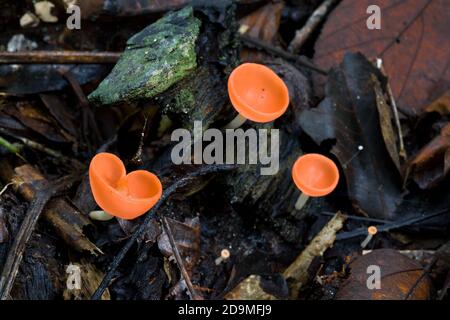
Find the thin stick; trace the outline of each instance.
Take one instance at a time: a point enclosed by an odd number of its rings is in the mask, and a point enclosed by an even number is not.
[[[216,173],[231,170],[236,167],[232,165],[218,165],[216,166],[211,166],[203,167],[196,171],[189,174],[175,182],[164,191],[161,198],[147,213],[144,220],[134,232],[114,258],[98,288],[91,297],[92,300],[98,300],[109,285],[117,268],[129,250],[135,242],[148,228],[150,224],[155,217],[157,211],[162,204],[173,194],[180,188],[185,186],[189,181],[190,179],[211,173]]]
[[[198,294],[194,288],[189,275],[185,267],[174,238],[170,226],[167,221],[166,217],[162,217],[162,224],[168,237],[173,252],[179,269],[185,281],[187,287],[190,293],[193,300],[203,300],[203,297]]]
[[[100,52],[78,51],[32,51],[10,52],[1,51],[0,54],[0,64],[112,64],[116,63],[121,54],[120,52]]]
[[[413,285],[410,287],[404,299],[404,300],[408,300],[413,293],[417,286],[430,271],[431,269],[437,261],[438,259],[437,257],[433,257],[433,259],[427,265],[423,270],[422,273],[419,278],[417,278]]]
[[[20,147],[11,143],[5,139],[1,137],[0,138],[0,146],[4,147],[7,150],[12,153],[17,154],[20,152]]]
[[[46,204],[54,195],[71,186],[75,180],[72,174],[61,179],[54,184],[49,186],[45,186],[37,192],[36,196],[30,204],[27,213],[13,242],[9,250],[7,258],[0,277],[0,299],[5,300],[8,298],[16,277],[27,244],[32,234],[36,224]]]
[[[99,145],[101,134],[99,129],[93,112],[89,105],[89,102],[80,85],[78,81],[70,71],[61,70],[62,76],[67,80],[78,99],[81,107],[82,113],[82,133],[88,144],[89,149],[92,151],[91,139],[89,139],[88,131],[90,128],[93,132],[92,136],[92,142]]]
[[[403,136],[400,123],[397,105],[396,104],[395,98],[392,91],[389,81],[387,81],[387,91],[392,109],[393,111],[395,123],[397,128],[397,132],[399,139],[399,154],[402,158],[404,161],[407,157],[406,151],[404,145]],[[377,66],[384,75],[388,78],[382,63],[382,59],[381,58],[377,58]]]
[[[407,226],[430,219],[443,214],[450,212],[450,207],[445,209],[441,210],[429,215],[424,216],[422,215],[393,222],[384,224],[377,227],[378,232],[387,231],[394,229],[396,229]],[[341,233],[336,236],[336,240],[344,240],[364,235],[368,232],[366,228],[361,228],[356,230]]]
[[[296,31],[296,33],[288,48],[290,52],[296,53],[300,50],[302,46],[321,22],[327,14],[332,5],[337,1],[335,0],[325,0],[311,15],[302,29]]]
[[[4,192],[6,192],[7,189],[9,189],[7,188],[15,183],[11,182],[9,183],[8,183],[4,186],[0,192],[0,196],[2,196]]]
[[[281,56],[282,58],[293,62],[297,65],[308,68],[317,72],[323,75],[327,75],[328,72],[318,67],[312,63],[300,56],[293,54],[282,49],[269,44],[258,39],[253,38],[246,35],[240,35],[241,40],[246,44],[257,48],[262,49],[273,55]]]

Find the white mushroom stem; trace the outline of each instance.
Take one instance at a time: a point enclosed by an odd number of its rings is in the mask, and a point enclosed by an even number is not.
[[[370,241],[372,239],[373,235],[369,233],[366,238],[365,238],[361,244],[361,247],[362,249],[365,248]]]
[[[225,129],[236,129],[238,128],[247,121],[247,118],[244,117],[240,114],[238,114],[234,119],[225,126]]]
[[[295,204],[295,209],[297,210],[301,210],[307,201],[308,201],[309,197],[309,196],[303,193],[301,193]]]
[[[93,220],[104,221],[108,221],[115,217],[111,215],[102,210],[95,210],[97,211],[92,211],[89,213],[89,217]]]

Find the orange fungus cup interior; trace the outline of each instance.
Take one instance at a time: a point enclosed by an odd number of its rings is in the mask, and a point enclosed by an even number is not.
[[[298,158],[295,163],[292,170],[292,174],[294,182],[301,192],[311,197],[319,197],[324,196],[332,192],[336,188],[339,178],[339,172],[337,167],[331,159],[319,154],[307,154]]]
[[[162,194],[162,184],[156,175],[144,170],[137,170],[132,172],[127,175],[123,162],[116,156],[110,153],[98,153],[91,161],[89,169],[89,176],[91,188],[94,198],[99,207],[107,213],[123,219],[133,219],[145,213],[157,203]]]
[[[254,63],[244,63],[233,70],[228,79],[228,91],[231,103],[241,116],[253,121],[262,123],[273,121],[282,115],[286,110],[289,104],[289,95],[288,88],[280,77],[273,71],[269,68],[263,65]]]

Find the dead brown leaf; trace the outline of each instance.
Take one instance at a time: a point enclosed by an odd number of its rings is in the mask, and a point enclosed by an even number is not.
[[[408,114],[417,115],[433,100],[442,94],[449,86],[450,81],[448,28],[449,6],[447,0],[412,0],[408,1],[388,0],[363,0],[359,1],[343,0],[330,15],[316,44],[314,60],[315,64],[323,68],[328,68],[338,64],[342,59],[345,52],[360,52],[372,59],[378,57],[382,58],[397,103],[400,109]],[[366,12],[369,5],[378,5],[381,9],[381,30],[369,30],[366,25],[366,21],[369,16]],[[323,78],[318,83],[323,83]]]
[[[350,272],[350,276],[344,283],[339,290],[336,297],[339,300],[402,300],[406,299],[413,300],[428,300],[431,296],[431,282],[428,275],[420,279],[424,271],[420,264],[396,251],[391,249],[377,249],[366,255],[359,257],[349,264]],[[368,266],[379,266],[381,274],[381,288],[370,290],[367,285],[368,277],[373,274],[368,272]],[[412,288],[412,292],[409,298],[407,296]]]
[[[411,176],[418,185],[423,189],[431,188],[444,179],[450,170],[450,123],[447,123],[441,130],[440,134],[431,141],[415,154],[406,164],[406,172],[405,177]]]
[[[255,11],[243,18],[239,21],[241,32],[253,38],[261,40],[268,43],[273,43],[276,38],[280,24],[281,14],[285,4],[282,2],[275,3],[269,2],[264,6]],[[249,49],[245,49],[241,51],[241,59],[245,61],[263,61],[267,55],[264,53]]]

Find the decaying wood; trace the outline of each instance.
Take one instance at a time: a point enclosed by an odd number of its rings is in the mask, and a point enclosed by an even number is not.
[[[95,255],[103,252],[91,242],[83,233],[83,228],[92,225],[89,219],[84,215],[69,201],[63,198],[56,198],[49,201],[48,205],[44,209],[42,214],[44,219],[51,224],[57,234],[72,248],[80,252],[86,251]],[[30,165],[25,165],[17,168],[13,171],[8,165],[3,164],[1,174],[2,180],[11,182],[14,187],[26,201],[32,202],[37,196],[38,192],[35,184],[44,183],[48,183],[39,171]]]
[[[116,63],[121,54],[120,52],[102,52],[80,51],[31,51],[9,52],[4,52],[0,52],[0,64],[112,64]]]
[[[0,299],[3,300],[8,299],[11,290],[21,262],[26,245],[32,234],[36,224],[47,202],[56,194],[68,188],[75,180],[74,176],[70,175],[62,178],[53,184],[45,183],[40,183],[40,186],[35,196],[31,202],[27,213],[15,238],[9,251],[0,279]]]
[[[260,276],[256,275],[251,275],[245,279],[236,286],[233,290],[229,292],[225,295],[224,299],[229,300],[274,300],[277,298],[272,295],[267,293],[261,288],[260,284],[261,280]]]
[[[297,298],[299,290],[307,281],[309,277],[308,269],[314,258],[322,255],[334,242],[336,237],[336,233],[341,229],[346,218],[344,214],[337,212],[334,216],[314,238],[311,242],[288,268],[284,271],[283,276],[290,288],[290,297]],[[260,277],[255,275],[250,275],[236,286],[236,287],[225,296],[225,299],[252,299],[271,300],[276,298],[262,289],[260,283]]]
[[[343,226],[346,216],[339,212],[338,212],[314,238],[311,242],[288,268],[284,271],[283,275],[290,287],[290,295],[297,298],[299,290],[307,281],[309,277],[308,268],[315,257],[322,256],[326,249],[333,245],[336,238],[336,234]]]

